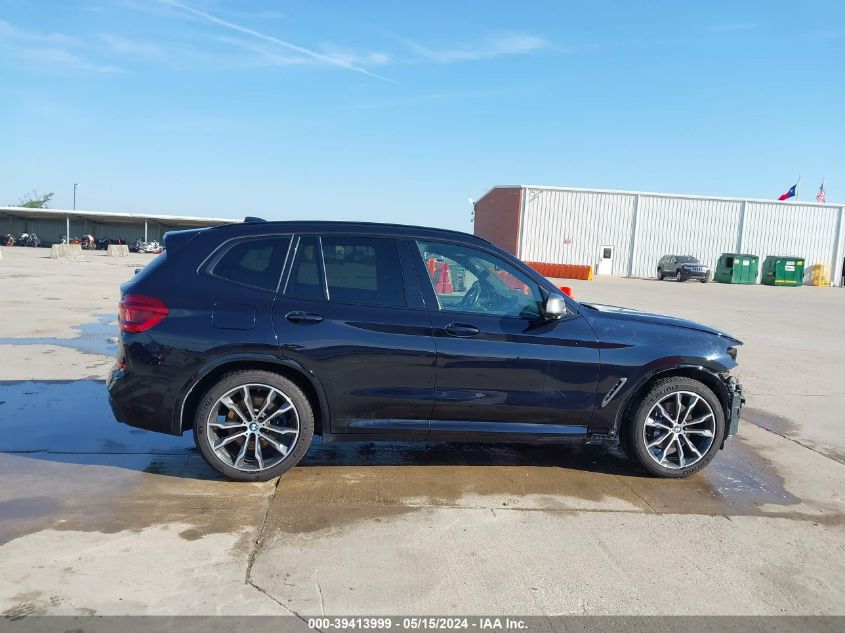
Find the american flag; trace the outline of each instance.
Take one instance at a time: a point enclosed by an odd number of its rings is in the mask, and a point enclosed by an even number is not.
[[[826,201],[825,196],[824,181],[822,181],[822,182],[819,189],[817,193],[816,199],[818,203],[825,203]]]

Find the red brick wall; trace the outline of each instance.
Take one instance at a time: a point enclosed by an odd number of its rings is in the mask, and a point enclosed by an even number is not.
[[[512,254],[517,255],[519,231],[519,214],[521,189],[517,187],[495,188],[475,203],[474,228],[474,234],[480,236]]]

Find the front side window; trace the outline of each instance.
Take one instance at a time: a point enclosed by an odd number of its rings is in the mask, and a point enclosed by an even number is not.
[[[290,242],[290,238],[286,236],[274,236],[248,239],[236,242],[227,249],[214,265],[211,272],[215,276],[249,286],[270,290],[276,290]]]
[[[446,311],[471,312],[513,317],[536,318],[541,314],[542,297],[538,285],[522,272],[501,258],[483,251],[454,244],[437,242],[417,241],[417,245],[427,270],[440,309]]]
[[[321,238],[329,300],[344,303],[385,306],[405,306],[404,282],[397,244],[394,239],[384,238],[328,236]]]

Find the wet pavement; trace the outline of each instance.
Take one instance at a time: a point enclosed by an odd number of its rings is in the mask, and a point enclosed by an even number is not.
[[[104,385],[114,314],[86,312],[53,336],[35,321],[26,337],[0,339],[0,611],[7,619],[42,613],[90,614],[451,613],[687,613],[828,614],[845,612],[845,465],[811,444],[801,445],[793,420],[769,411],[767,399],[757,396],[739,433],[703,472],[683,480],[655,480],[631,465],[619,452],[601,447],[399,443],[313,444],[302,463],[278,481],[245,485],[220,480],[192,446],[192,439],[151,433],[116,424],[109,409]],[[126,271],[109,263],[114,289]],[[50,289],[34,303],[61,295]]]
[[[119,332],[116,313],[99,313],[92,315],[95,319],[93,322],[72,326],[77,335],[70,337],[56,337],[52,336],[38,337],[0,337],[0,345],[28,346],[35,345],[46,345],[66,348],[89,354],[95,354],[114,357],[116,350],[116,338]]]

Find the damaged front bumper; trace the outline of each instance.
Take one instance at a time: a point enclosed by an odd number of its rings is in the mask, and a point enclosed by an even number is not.
[[[726,425],[727,429],[726,436],[734,435],[738,430],[741,414],[742,407],[745,403],[745,398],[743,394],[741,385],[734,376],[730,376],[724,381],[728,392],[728,398],[726,416]]]

